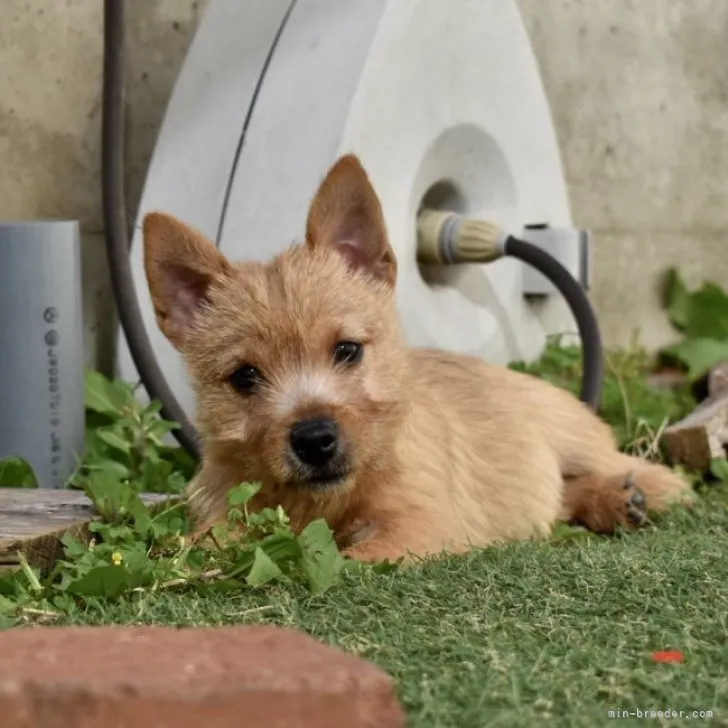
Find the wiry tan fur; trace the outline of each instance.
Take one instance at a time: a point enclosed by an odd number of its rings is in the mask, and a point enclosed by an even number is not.
[[[325,517],[350,556],[368,561],[463,550],[509,539],[525,539],[547,533],[556,520],[576,521],[603,533],[642,524],[646,509],[662,511],[674,500],[686,501],[690,486],[667,468],[618,453],[610,428],[572,395],[538,379],[469,357],[432,350],[412,350],[405,345],[395,310],[394,288],[397,266],[387,236],[379,202],[358,159],[347,154],[329,172],[311,205],[305,243],[291,248],[268,263],[231,263],[201,234],[168,215],[152,212],[144,220],[145,266],[159,326],[184,357],[196,393],[204,453],[201,469],[190,487],[192,505],[202,527],[224,516],[227,490],[245,480],[264,485],[252,507],[283,505],[297,531],[314,518]],[[318,492],[300,486],[290,465],[288,434],[291,426],[305,416],[330,416],[338,423],[351,465],[349,476],[336,487]],[[243,362],[260,368],[266,384],[251,396],[240,395],[227,379]],[[332,364],[332,350],[343,339],[364,343],[362,363],[345,370]]]

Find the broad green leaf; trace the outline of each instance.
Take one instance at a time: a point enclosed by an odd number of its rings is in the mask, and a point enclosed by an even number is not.
[[[665,288],[664,304],[668,316],[671,322],[676,329],[680,331],[684,331],[688,325],[690,310],[690,295],[679,273],[675,268],[668,270]]]
[[[166,480],[164,491],[171,494],[180,494],[185,488],[187,486],[188,480],[184,475],[178,472],[172,472]]]
[[[104,459],[97,462],[87,463],[86,468],[91,472],[103,472],[107,473],[114,478],[118,480],[127,480],[131,475],[131,471],[127,466],[115,460]]]
[[[152,529],[152,516],[150,510],[139,500],[141,507],[135,506],[132,510],[134,521],[134,530],[141,538],[146,538]]]
[[[388,574],[399,570],[400,566],[404,562],[404,557],[401,557],[395,561],[391,561],[387,560],[370,565],[368,564],[364,566],[368,567],[374,574]]]
[[[61,536],[60,540],[65,550],[66,556],[70,558],[82,556],[87,552],[88,548],[83,543],[73,536],[70,532],[66,532]]]
[[[159,510],[153,518],[151,526],[153,535],[155,539],[160,539],[169,536],[175,536],[186,531],[187,523],[187,514],[183,503],[171,504]]]
[[[239,592],[240,588],[239,582],[231,578],[215,580],[208,583],[203,583],[198,585],[196,591],[201,596],[216,594],[214,595],[227,594],[234,592]]]
[[[582,540],[599,540],[601,537],[597,534],[580,527],[575,527],[563,522],[558,522],[552,529],[549,541],[553,543],[561,543]]]
[[[700,378],[716,365],[728,359],[728,338],[722,341],[709,338],[695,338],[685,340],[666,349],[665,353],[681,362],[687,367],[689,378],[694,381]]]
[[[38,488],[37,480],[31,465],[26,461],[19,457],[8,457],[0,461],[0,487],[23,488]]]
[[[171,463],[180,474],[187,480],[191,479],[199,464],[181,447],[173,447],[165,446],[159,449],[160,456]]]
[[[108,428],[98,429],[95,434],[101,440],[114,449],[122,453],[127,454],[131,451],[132,445],[123,435],[114,428]]]
[[[85,407],[95,412],[107,415],[118,415],[129,400],[129,392],[125,391],[123,383],[117,381],[112,382],[99,372],[87,369],[85,380]]]
[[[11,600],[10,598],[0,595],[0,614],[8,615],[14,613],[18,606],[18,604],[15,600]]]
[[[700,289],[690,294],[688,316],[685,333],[689,338],[705,338],[716,339],[724,341],[728,339],[728,295],[716,284],[707,282]]]
[[[4,595],[10,597],[16,596],[18,592],[19,581],[24,578],[21,572],[17,571],[10,571],[6,572],[0,571],[0,595]]]
[[[344,560],[339,551],[334,539],[333,532],[322,518],[310,523],[301,533],[298,538],[298,542],[302,550],[300,564],[310,588],[313,593],[322,593],[331,587],[337,580],[343,567]]]
[[[237,521],[241,521],[244,519],[244,515],[243,511],[238,508],[232,507],[228,509],[227,517],[229,522],[232,523]]]
[[[146,429],[147,437],[157,445],[163,448],[163,438],[175,430],[179,429],[179,424],[174,422],[158,419],[148,425]]]
[[[7,629],[14,627],[19,623],[19,619],[5,615],[0,612],[0,630]]]
[[[724,483],[728,483],[728,459],[724,458],[716,458],[711,461],[710,470],[712,475]]]
[[[728,339],[728,293],[714,283],[706,282],[698,290],[688,291],[680,275],[675,269],[670,269],[667,277],[664,303],[671,323],[689,339],[700,338],[724,340]]]
[[[246,578],[246,582],[251,586],[260,586],[281,577],[283,573],[273,560],[265,553],[262,548],[258,547],[255,550],[253,563],[250,571]]]
[[[239,506],[248,503],[261,488],[261,484],[257,483],[241,483],[241,484],[231,489],[228,494],[228,501],[231,506]]]
[[[128,546],[120,547],[115,553],[121,556],[121,563],[130,573],[136,577],[138,581],[144,581],[148,575],[156,569],[165,570],[166,561],[163,559],[156,560],[150,557],[146,551],[144,541],[137,541]]]
[[[51,598],[51,604],[56,608],[68,614],[76,610],[76,605],[71,595],[64,593],[57,594]]]
[[[259,532],[266,533],[287,525],[289,520],[283,509],[280,506],[275,509],[267,507],[262,509],[258,512],[249,514],[248,524],[250,529]]]
[[[102,547],[108,544],[116,544],[129,541],[133,537],[135,530],[126,525],[120,525],[97,520],[89,523],[87,527],[89,531],[99,535],[104,543]],[[100,547],[96,547],[96,553],[98,553]]]
[[[115,598],[137,585],[132,575],[123,565],[102,565],[92,569],[79,579],[72,582],[66,588],[67,593],[85,597],[100,597]]]
[[[292,531],[288,530],[282,530],[264,538],[261,542],[261,547],[272,560],[278,564],[287,561],[300,559],[302,555],[302,548]]]
[[[84,483],[84,490],[93,503],[98,512],[106,522],[115,524],[129,517],[142,519],[150,512],[140,499],[134,487],[121,481],[109,472],[101,471],[91,473],[89,477]]]
[[[153,400],[145,406],[143,411],[143,415],[159,415],[162,409],[162,405],[161,401],[157,400]]]

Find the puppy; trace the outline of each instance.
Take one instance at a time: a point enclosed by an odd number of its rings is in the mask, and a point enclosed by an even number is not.
[[[314,518],[325,518],[348,557],[370,561],[462,551],[500,541],[545,536],[557,520],[576,522],[602,534],[642,525],[648,510],[661,511],[674,501],[688,501],[690,485],[665,467],[619,453],[609,427],[571,394],[535,378],[468,356],[407,347],[400,329],[395,304],[396,259],[389,243],[380,201],[357,157],[346,154],[328,171],[309,208],[305,243],[294,246],[266,263],[229,261],[205,236],[165,213],[149,213],[143,222],[145,270],[159,328],[183,356],[196,394],[204,459],[189,489],[191,506],[201,528],[225,516],[227,490],[245,480],[263,484],[251,508],[282,505],[297,532]]]

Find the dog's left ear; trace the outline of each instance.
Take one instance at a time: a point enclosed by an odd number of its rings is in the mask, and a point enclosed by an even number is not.
[[[307,243],[312,247],[329,246],[344,256],[352,269],[362,271],[378,279],[394,285],[397,273],[396,258],[388,240],[381,204],[365,170],[356,156],[349,154],[340,158],[328,172],[312,201],[308,216],[306,236]]]

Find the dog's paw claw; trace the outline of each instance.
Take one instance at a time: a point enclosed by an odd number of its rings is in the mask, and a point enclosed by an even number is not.
[[[626,516],[629,522],[636,526],[641,526],[648,520],[647,515],[647,500],[642,490],[637,487],[631,475],[626,480],[623,488],[629,491],[629,496],[625,504],[626,508]]]
[[[633,525],[637,526],[641,526],[647,521],[647,517],[644,511],[639,510],[635,508],[630,507],[627,513],[627,518]]]
[[[622,486],[623,490],[636,489],[636,483],[634,477],[634,473],[630,471],[625,478]]]

